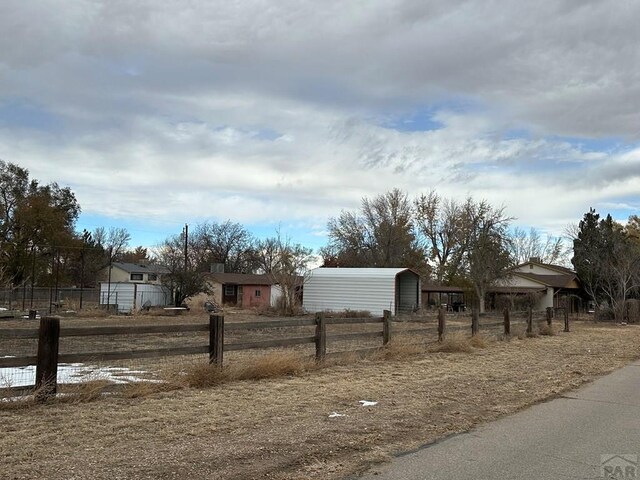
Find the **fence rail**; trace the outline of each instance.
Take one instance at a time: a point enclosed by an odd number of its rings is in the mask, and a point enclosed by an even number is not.
[[[32,355],[0,358],[0,368],[36,366],[35,384],[30,386],[0,388],[1,392],[8,391],[23,392],[29,388],[37,390],[42,399],[56,394],[57,376],[57,365],[63,363],[93,362],[202,354],[208,354],[210,363],[222,366],[225,352],[315,344],[315,358],[320,361],[327,356],[327,342],[336,342],[382,338],[382,346],[390,342],[393,335],[428,334],[441,341],[447,332],[468,331],[473,335],[485,330],[500,328],[505,335],[510,335],[512,323],[526,323],[528,333],[533,329],[533,314],[530,309],[522,319],[511,320],[512,312],[505,310],[502,321],[480,322],[476,311],[471,314],[471,329],[468,324],[447,325],[445,311],[440,309],[437,324],[415,328],[393,328],[391,313],[385,310],[383,317],[333,318],[318,313],[314,318],[285,319],[261,322],[238,322],[226,323],[222,315],[211,315],[207,324],[190,324],[121,326],[61,327],[59,317],[41,317],[39,328],[22,328],[0,329],[0,339],[38,339],[37,355]],[[133,335],[146,335],[209,332],[209,341],[207,345],[186,346],[167,348],[153,348],[129,350],[68,353],[59,353],[59,339],[66,337],[79,337]],[[315,327],[315,334],[262,340],[224,343],[224,334],[251,330],[258,331],[269,329],[281,331],[296,327]],[[359,324],[378,324],[383,328],[372,331],[327,334],[327,325],[355,325]],[[550,326],[554,313],[548,309],[545,320]],[[565,331],[569,331],[568,311],[564,310]]]

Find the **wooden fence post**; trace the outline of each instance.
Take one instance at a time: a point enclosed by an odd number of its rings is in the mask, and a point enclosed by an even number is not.
[[[59,345],[60,327],[60,319],[57,317],[42,317],[40,321],[35,384],[36,392],[36,400],[43,401],[55,395],[57,391],[57,369]]]
[[[390,341],[391,337],[391,312],[388,310],[383,310],[383,345],[387,345]]]
[[[567,308],[565,308],[564,311],[564,332],[568,332],[570,331],[569,324],[569,313]]]
[[[316,313],[316,331],[315,335],[316,357],[316,361],[322,361],[326,356],[326,323],[325,319],[324,314],[319,312],[320,313]]]
[[[529,306],[527,312],[527,326],[526,333],[530,335],[533,334],[533,317],[532,308],[533,307]]]
[[[446,325],[444,308],[442,306],[439,308],[438,315],[438,342],[442,342],[444,336]]]
[[[547,325],[550,326],[552,325],[553,312],[553,308],[551,307],[547,307],[546,310],[546,317]]]
[[[224,315],[210,315],[209,330],[209,364],[215,364],[220,367],[223,365],[224,337]]]
[[[508,336],[509,334],[510,336],[510,312],[508,307],[505,307],[504,312],[504,334]]]
[[[472,336],[474,336],[478,334],[479,328],[479,315],[478,310],[474,307],[472,310],[472,320],[471,324]]]

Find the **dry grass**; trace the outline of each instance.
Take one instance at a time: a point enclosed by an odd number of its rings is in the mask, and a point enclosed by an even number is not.
[[[67,384],[58,388],[56,396],[47,398],[44,396],[49,388],[45,385],[33,390],[27,395],[16,397],[5,398],[0,403],[0,410],[24,410],[36,407],[43,403],[50,404],[75,404],[91,402],[102,398],[112,384],[109,381],[96,379],[76,384]]]
[[[368,358],[357,363],[336,364],[314,371],[259,380],[223,382],[212,388],[183,388],[130,399],[109,395],[102,400],[86,403],[57,403],[0,411],[0,450],[3,454],[2,477],[14,479],[52,479],[89,478],[99,480],[118,478],[195,480],[208,478],[231,479],[337,479],[355,475],[397,451],[406,451],[453,433],[459,432],[571,389],[625,364],[638,356],[640,326],[589,325],[574,323],[571,333],[507,342],[490,342],[487,348],[462,355],[447,353],[418,353],[401,362]],[[34,463],[32,452],[47,449],[47,458]],[[377,407],[361,408],[358,402],[363,399],[378,401]],[[518,365],[536,365],[535,369],[513,368]],[[329,418],[334,411],[347,416]]]
[[[330,310],[322,312],[326,317],[337,318],[368,318],[372,316],[370,311],[366,310],[358,310],[346,309],[342,311],[330,311]]]
[[[474,351],[469,338],[463,332],[456,332],[451,334],[446,334],[442,341],[430,347],[430,351],[434,352],[449,353],[469,353]]]
[[[552,336],[556,335],[556,333],[555,329],[552,325],[544,324],[539,328],[539,335],[544,336]]]
[[[316,368],[316,364],[314,360],[309,357],[306,357],[294,351],[283,351],[274,351],[261,356],[252,358],[248,361],[237,364],[233,364],[226,369],[228,373],[230,380],[256,380],[293,375],[298,375],[302,373]]]
[[[315,361],[294,351],[276,350],[263,355],[246,358],[221,368],[216,365],[206,363],[192,365],[186,368],[182,373],[180,380],[186,387],[199,388],[211,387],[228,382],[244,380],[256,380],[300,374],[317,368]]]
[[[492,341],[489,337],[481,333],[479,333],[471,337],[469,341],[470,345],[475,348],[482,349],[487,348]]]
[[[395,339],[390,342],[383,348],[371,356],[372,359],[381,360],[406,360],[417,356],[426,353],[427,350],[425,345],[413,342],[412,343],[410,338],[406,338]]]
[[[60,397],[59,401],[64,402],[84,403],[94,401],[100,399],[108,389],[111,384],[108,380],[103,380],[97,379],[81,383],[66,385],[64,391],[64,396]]]

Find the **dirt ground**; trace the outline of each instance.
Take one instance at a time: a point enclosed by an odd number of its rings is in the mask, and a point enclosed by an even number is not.
[[[571,333],[494,342],[471,353],[424,353],[408,359],[391,361],[371,360],[344,366],[336,366],[295,376],[267,380],[235,382],[212,388],[179,390],[130,400],[115,396],[88,403],[58,403],[13,410],[0,410],[0,471],[6,479],[258,479],[336,479],[356,475],[397,453],[412,449],[452,433],[459,432],[567,391],[625,364],[639,356],[640,327],[574,323]],[[375,406],[361,407],[359,400],[377,401]],[[344,416],[329,416],[335,412]]]

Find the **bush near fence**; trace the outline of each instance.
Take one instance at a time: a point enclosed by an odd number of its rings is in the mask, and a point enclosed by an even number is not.
[[[311,347],[317,361],[321,361],[329,355],[348,352],[363,353],[378,350],[389,343],[396,336],[409,337],[411,341],[424,343],[440,341],[450,332],[466,332],[474,336],[480,333],[499,335],[511,335],[513,325],[523,325],[530,334],[543,329],[540,325],[550,325],[555,313],[549,310],[542,316],[531,312],[511,312],[506,309],[503,315],[480,315],[475,312],[469,317],[449,316],[441,309],[436,317],[412,317],[412,322],[394,318],[387,311],[383,317],[346,317],[334,318],[322,313],[313,317],[293,318],[277,320],[244,322],[226,322],[222,315],[211,315],[207,323],[186,323],[163,325],[61,326],[59,317],[43,317],[38,328],[0,328],[0,342],[21,355],[0,357],[0,369],[35,366],[34,383],[19,388],[9,387],[2,389],[5,395],[27,394],[37,390],[41,398],[48,398],[57,392],[57,369],[59,364],[78,364],[84,362],[107,362],[111,364],[120,360],[168,358],[178,356],[207,355],[210,363],[222,366],[227,353],[280,347]],[[99,349],[92,351],[82,351],[83,339]],[[569,331],[568,315],[565,309],[564,314],[565,331]],[[348,348],[329,349],[342,344]],[[19,346],[20,340],[30,343]],[[127,341],[118,340],[127,336]]]

